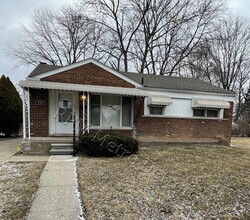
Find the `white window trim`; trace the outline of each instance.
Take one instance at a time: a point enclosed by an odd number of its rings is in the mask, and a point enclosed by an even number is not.
[[[89,94],[92,95],[99,95],[100,97],[100,126],[92,125],[91,124],[91,129],[97,129],[110,130],[111,128],[112,127],[113,130],[129,130],[133,129],[133,116],[134,104],[134,100],[132,96],[131,98],[131,126],[122,126],[122,98],[125,96],[119,96],[120,98],[120,107],[121,105],[120,112],[120,126],[118,127],[113,127],[111,126],[109,127],[105,126],[101,126],[102,122],[102,97],[108,94]],[[89,112],[91,119],[91,108]],[[127,97],[126,95],[125,97]]]

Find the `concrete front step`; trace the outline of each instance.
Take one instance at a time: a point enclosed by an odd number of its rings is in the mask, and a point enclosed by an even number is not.
[[[50,154],[53,155],[72,155],[73,153],[73,144],[69,143],[65,144],[55,143],[57,144],[53,143],[55,144],[51,144]]]
[[[73,144],[71,143],[53,143],[52,142],[51,147],[72,147],[73,149]]]

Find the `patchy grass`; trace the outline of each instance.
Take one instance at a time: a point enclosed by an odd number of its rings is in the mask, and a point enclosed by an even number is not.
[[[78,160],[78,172],[79,184],[83,203],[86,210],[87,219],[201,219],[250,219],[250,142],[250,138],[234,138],[232,142],[236,147],[208,146],[195,145],[195,146],[142,147],[136,156],[121,158],[102,158],[80,157]]]
[[[5,163],[0,169],[0,219],[14,219],[16,220],[25,218],[26,213],[29,208],[32,201],[34,192],[38,189],[38,182],[42,171],[46,163],[47,162],[27,162],[23,163]]]
[[[245,148],[249,150],[250,150],[250,138],[248,137],[233,137],[231,141],[231,142],[233,145],[233,146],[241,148]]]

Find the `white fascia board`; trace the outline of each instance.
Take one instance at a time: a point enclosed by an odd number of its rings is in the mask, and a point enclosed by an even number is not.
[[[28,81],[41,81],[39,78],[29,77],[24,78]]]
[[[147,96],[147,92],[146,94],[145,91],[138,88],[134,88],[116,87],[104,86],[90,85],[78,84],[62,83],[54,82],[31,80],[32,81],[25,80],[23,81],[19,81],[19,85],[23,88],[47,89],[51,90],[55,90],[76,91],[83,91],[96,93],[113,94],[121,95],[142,96]]]
[[[92,58],[91,58],[72,64],[53,70],[39,74],[33,77],[32,78],[33,79],[39,79],[43,78],[59,73],[70,70],[71,69],[79,67],[87,64],[92,63],[120,78],[130,83],[139,88],[143,87],[144,86],[127,77],[118,72],[111,68]],[[28,79],[32,79],[30,78],[32,77],[28,78]]]
[[[167,89],[157,88],[145,87],[143,88],[139,88],[142,90],[147,90],[149,92],[170,92],[177,93],[188,94],[192,94],[209,95],[214,95],[223,97],[227,97],[232,98],[232,100],[233,102],[236,96],[236,94],[220,93],[204,92],[198,91],[182,90],[177,90]]]

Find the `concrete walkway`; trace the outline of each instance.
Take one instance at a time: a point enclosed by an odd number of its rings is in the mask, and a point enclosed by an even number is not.
[[[20,148],[22,139],[20,138],[13,138],[15,139],[0,140],[0,166],[5,162],[13,155],[17,152],[17,147],[19,146]]]
[[[31,208],[26,219],[31,220],[71,220],[84,219],[79,194],[77,187],[76,162],[77,158],[73,158],[72,156],[50,156],[48,161],[40,178],[39,188],[32,203]]]

